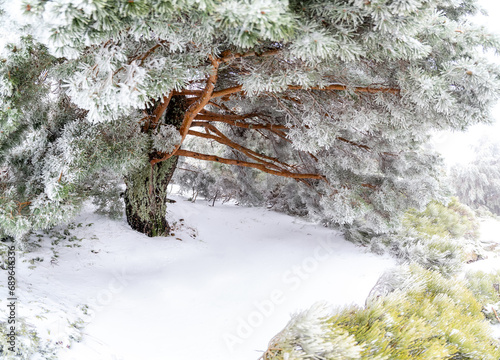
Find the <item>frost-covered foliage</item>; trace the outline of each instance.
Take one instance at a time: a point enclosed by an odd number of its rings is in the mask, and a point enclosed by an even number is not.
[[[161,152],[170,153],[174,149],[175,145],[179,143],[181,139],[181,137],[177,129],[172,125],[164,125],[159,128],[157,133],[152,137],[153,143],[153,149]]]
[[[216,180],[212,189],[202,181],[191,181],[213,193],[235,194],[241,203],[260,203],[301,215],[307,214],[326,224],[349,226],[360,218],[378,233],[394,228],[399,216],[409,208],[420,208],[440,195],[439,156],[423,147],[433,129],[466,129],[470,124],[490,122],[490,110],[500,91],[499,69],[482,51],[498,49],[498,38],[467,19],[478,10],[475,0],[398,1],[330,0],[300,1],[276,0],[178,0],[123,1],[119,0],[36,0],[23,3],[26,25],[20,30],[27,38],[9,46],[0,62],[0,230],[17,238],[30,229],[48,226],[72,216],[83,199],[95,195],[100,174],[123,178],[140,168],[168,159],[172,151],[200,159],[254,166],[269,173],[298,178],[296,183],[273,180],[250,169],[227,170],[217,166],[204,166],[206,181]],[[166,101],[182,96],[184,101],[175,101],[182,113],[177,115]],[[203,147],[195,141],[180,143],[186,137],[204,141]],[[203,148],[210,153],[193,155],[193,151]],[[152,195],[153,190],[136,192]]]
[[[500,344],[491,337],[491,331],[481,312],[481,306],[462,281],[446,279],[437,273],[414,265],[394,270],[382,277],[370,295],[364,308],[354,307],[346,308],[329,315],[323,311],[318,312],[316,307],[294,316],[285,329],[272,340],[268,349],[263,356],[263,360],[338,359],[375,359],[379,360],[400,359],[487,359],[496,360],[500,355]]]
[[[40,340],[35,332],[26,325],[23,319],[16,319],[16,329],[17,335],[15,339],[17,354],[8,350],[8,348],[12,346],[9,342],[9,338],[8,335],[10,331],[10,325],[5,321],[0,324],[0,356],[5,359],[17,359],[28,360],[34,355],[37,350]]]
[[[494,139],[483,138],[475,150],[476,158],[470,163],[463,165],[455,165],[450,172],[450,180],[455,191],[460,200],[471,207],[478,208],[485,208],[494,213],[500,216],[500,144]]]
[[[446,206],[436,201],[429,203],[425,210],[420,212],[413,209],[406,212],[403,217],[402,226],[398,230],[384,234],[375,234],[368,229],[358,228],[349,229],[346,235],[353,241],[364,243],[370,243],[371,250],[378,253],[388,252],[402,262],[416,263],[427,269],[437,271],[446,277],[457,273],[465,262],[475,261],[482,256],[483,252],[479,242],[479,223],[473,211],[465,205],[461,204],[456,198],[451,198]]]
[[[480,271],[469,271],[466,275],[467,286],[474,294],[483,307],[483,312],[487,319],[489,319],[492,323],[496,324],[500,323],[500,271],[495,271],[497,272],[487,273]]]
[[[17,317],[15,326],[16,332],[15,341],[15,352],[9,350],[12,346],[9,335],[11,333],[10,326],[7,321],[3,322],[0,322],[0,358],[7,360],[28,360],[36,358],[47,360],[55,360],[59,357],[56,354],[58,349],[56,345],[50,342],[46,342],[45,339],[41,339],[39,335],[29,323],[22,317]]]
[[[144,161],[146,140],[130,117],[91,126],[86,117],[86,112],[75,107],[46,71],[41,73],[34,70],[30,73],[20,67],[33,67],[32,61],[44,69],[58,61],[48,54],[46,48],[33,42],[32,38],[28,37],[12,48],[12,56],[4,62],[3,75],[4,85],[12,86],[3,99],[3,110],[0,115],[2,124],[0,159],[1,163],[0,184],[3,193],[0,199],[0,233],[20,238],[31,228],[46,228],[66,220],[77,212],[82,201],[92,195],[102,182],[101,175],[104,168],[108,174],[122,175]]]
[[[430,236],[448,237],[457,239],[464,238],[476,241],[479,237],[479,223],[473,211],[465,205],[460,203],[457,198],[452,197],[448,204],[444,205],[436,201],[431,202],[424,211],[420,212],[413,210],[408,211],[405,215],[403,221],[403,227],[415,229],[418,233]]]
[[[323,304],[317,304],[306,311],[296,314],[284,329],[275,338],[271,340],[270,347],[263,356],[264,360],[272,359],[281,360],[294,360],[314,358],[321,358],[327,360],[334,360],[341,359],[350,360],[361,359],[362,347],[358,346],[354,337],[346,331],[342,329],[330,326],[328,322],[330,315],[327,306]]]

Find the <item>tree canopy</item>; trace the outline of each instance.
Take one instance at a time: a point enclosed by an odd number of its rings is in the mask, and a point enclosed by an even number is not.
[[[466,164],[456,164],[451,168],[450,175],[450,179],[455,192],[462,202],[475,208],[482,208],[495,214],[500,215],[500,145],[492,138],[485,137],[479,140],[475,147],[475,156],[474,160]]]
[[[155,221],[163,228],[165,190],[180,157],[238,166],[230,172],[218,170],[217,176],[235,179],[243,187],[242,198],[256,191],[282,189],[283,198],[330,224],[349,224],[362,220],[381,230],[410,207],[420,207],[440,193],[439,156],[423,146],[433,129],[463,129],[472,124],[491,121],[489,110],[498,97],[500,69],[483,52],[500,47],[497,37],[468,20],[479,8],[474,0],[321,0],[309,1],[281,0],[143,0],[131,1],[105,0],[23,1],[23,10],[31,25],[22,27],[23,39],[7,46],[0,63],[0,229],[6,235],[19,236],[34,228],[47,227],[72,215],[86,198],[117,199],[123,180],[127,187],[125,199],[129,224],[152,236],[166,233],[133,224]],[[291,179],[280,183],[255,171]]]

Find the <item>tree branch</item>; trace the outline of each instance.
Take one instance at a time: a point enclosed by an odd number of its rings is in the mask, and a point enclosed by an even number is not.
[[[210,75],[207,81],[205,88],[200,96],[190,105],[188,109],[184,115],[183,121],[179,130],[181,136],[181,140],[170,154],[165,154],[160,159],[151,159],[151,166],[159,162],[164,161],[168,159],[173,156],[175,152],[179,149],[183,142],[187,134],[192,122],[197,114],[202,110],[209,101],[212,95],[217,80],[218,70],[220,64],[220,60],[216,58],[209,54],[209,58],[212,65],[212,70]]]
[[[249,149],[229,140],[229,139],[207,133],[203,133],[191,130],[189,130],[188,135],[196,136],[199,137],[213,140],[224,145],[228,146],[233,149],[237,150],[241,152],[250,158],[274,169],[281,170],[279,166],[259,158],[258,155],[262,155],[257,153],[256,153]]]
[[[239,92],[242,90],[242,85],[239,85],[237,86],[213,92],[211,98],[215,98],[224,96]]]
[[[368,93],[390,93],[396,95],[400,93],[400,89],[396,88],[376,87],[349,87],[345,85],[337,84],[322,87],[314,86],[313,87],[305,88],[299,85],[288,85],[288,90],[318,90],[322,91],[327,90],[341,91],[345,91],[351,89],[355,92]],[[241,92],[243,87],[242,85],[236,86],[213,92],[212,98],[220,97],[236,93]]]
[[[277,54],[281,51],[277,49],[273,49],[275,50],[271,50],[260,53],[257,53],[254,51],[249,52],[241,54],[242,53],[232,53],[232,52],[228,50],[224,51],[221,55],[221,61],[224,62],[228,62],[235,59],[240,58],[255,56],[259,57],[263,57],[272,56]]]
[[[207,134],[191,130],[187,134],[200,137],[214,140],[220,143],[230,147],[243,153],[247,156],[254,160],[279,170],[282,170],[282,167],[268,161],[272,161],[284,167],[293,168],[292,166],[279,160],[276,158],[261,154],[243,146],[231,140],[221,132],[214,126],[208,123],[205,127],[217,135]]]
[[[342,137],[337,137],[337,139],[344,142],[349,144],[363,149],[367,151],[371,151],[371,148],[369,146],[360,144],[354,142],[349,140]]]
[[[495,315],[496,319],[500,322],[500,317],[499,317],[497,312],[496,311],[493,306],[491,307]]]
[[[184,89],[180,91],[174,91],[174,95],[194,95],[199,96],[202,94],[203,90],[196,90]]]
[[[129,60],[128,65],[130,65],[133,61],[138,60],[140,60],[140,64],[138,65],[142,65],[145,59],[150,55],[158,48],[161,46],[164,41],[160,40],[160,42],[155,45],[151,48],[145,53],[141,55],[139,55]],[[113,76],[117,74],[119,72],[124,69],[124,66],[122,66],[113,73]]]
[[[195,120],[203,120],[207,121],[222,122],[234,126],[247,129],[265,129],[273,131],[274,130],[286,130],[289,128],[284,125],[276,124],[277,125],[271,124],[260,124],[250,123],[239,121],[225,117],[221,117],[210,115],[200,114],[195,117]],[[244,117],[240,117],[241,120],[245,119]],[[197,122],[195,123],[199,124],[202,122]],[[202,125],[196,125],[199,126],[204,126]]]
[[[243,120],[258,116],[257,114],[238,115],[224,114],[219,114],[203,110],[198,114],[196,115],[195,119],[198,120],[216,121],[221,120],[221,121],[228,120]]]
[[[169,92],[171,93],[163,97],[163,101],[155,108],[152,115],[152,119],[148,127],[149,128],[156,128],[157,124],[158,124],[161,117],[163,115],[167,108],[169,104],[173,94],[173,92]]]
[[[180,149],[176,151],[175,155],[180,156],[189,157],[201,160],[217,162],[232,165],[254,168],[270,174],[285,177],[297,179],[317,179],[322,180],[325,178],[321,175],[317,174],[307,174],[293,173],[285,170],[277,171],[268,168],[262,164],[254,163],[232,159],[224,158],[212,155],[203,154],[185,150]]]
[[[312,87],[305,89],[299,85],[289,85],[288,88],[290,90],[328,90],[343,91],[351,89],[347,85],[336,84],[323,87]],[[382,93],[386,93],[399,94],[401,89],[395,88],[389,88],[379,87],[375,88],[369,87],[351,87],[356,92],[377,93],[381,92]]]

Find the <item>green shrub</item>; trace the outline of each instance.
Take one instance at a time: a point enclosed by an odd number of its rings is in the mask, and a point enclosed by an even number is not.
[[[465,249],[463,242],[457,239],[443,238],[436,236],[429,238],[420,235],[410,230],[403,233],[393,234],[387,236],[383,238],[390,253],[402,262],[415,263],[426,269],[436,271],[445,276],[449,277],[460,271],[466,258],[464,249]]]
[[[10,351],[11,344],[9,344],[7,336],[10,331],[10,325],[6,322],[0,322],[0,358],[7,360],[11,359],[22,360],[30,360],[36,353],[39,357],[42,353],[46,355],[43,359],[55,359],[54,355],[47,348],[43,349],[39,338],[35,330],[28,325],[22,318],[17,318],[15,326],[17,335],[15,341],[15,352]]]
[[[372,237],[369,245],[374,252],[381,253],[388,252],[402,262],[416,263],[429,270],[435,270],[446,276],[451,276],[461,270],[463,263],[474,261],[482,257],[483,251],[479,242],[479,223],[473,211],[466,206],[458,202],[457,198],[452,198],[446,206],[436,201],[431,202],[424,211],[410,210],[404,215],[401,228],[397,231]]]
[[[403,224],[406,229],[414,229],[421,235],[429,237],[438,236],[444,238],[463,238],[473,240],[479,239],[479,224],[473,211],[465,205],[460,203],[457,198],[453,197],[450,202],[446,206],[436,201],[430,202],[424,211],[420,212],[413,210],[408,211],[403,218]]]
[[[354,307],[346,308],[329,316],[317,312],[315,308],[306,312],[295,316],[285,329],[272,340],[269,348],[263,356],[263,360],[342,359],[369,359],[373,360],[406,359],[485,359],[500,360],[500,345],[490,336],[491,330],[481,311],[482,307],[463,282],[456,280],[448,280],[435,271],[426,270],[416,265],[411,265],[391,274],[377,288],[385,291],[373,291],[364,308]]]
[[[499,323],[498,317],[500,317],[500,269],[493,273],[486,273],[481,271],[469,272],[466,274],[467,286],[473,293],[482,306],[482,310],[487,319],[494,323]]]

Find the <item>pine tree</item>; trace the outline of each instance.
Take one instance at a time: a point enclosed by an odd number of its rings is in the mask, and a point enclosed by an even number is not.
[[[493,139],[483,138],[476,146],[475,152],[476,156],[474,161],[464,165],[458,164],[453,167],[450,172],[450,180],[455,191],[460,200],[472,207],[477,208],[484,208],[500,216],[500,146]]]
[[[232,175],[242,187],[242,194],[256,194],[263,188],[283,199],[291,199],[300,213],[319,214],[327,224],[349,224],[360,218],[381,229],[409,207],[418,208],[434,197],[440,189],[438,156],[423,147],[431,129],[463,129],[472,124],[489,121],[489,109],[498,95],[500,70],[478,50],[498,49],[498,39],[466,19],[479,10],[475,1],[299,0],[143,0],[129,1],[107,0],[51,1],[35,0],[22,3],[31,25],[21,29],[27,36],[8,47],[0,64],[0,163],[0,227],[4,234],[20,236],[33,228],[48,226],[74,214],[83,200],[103,190],[117,195],[121,181],[126,183],[125,201],[128,224],[149,236],[169,234],[165,218],[166,189],[180,157],[238,166]],[[294,186],[258,174],[255,170],[297,182]]]

